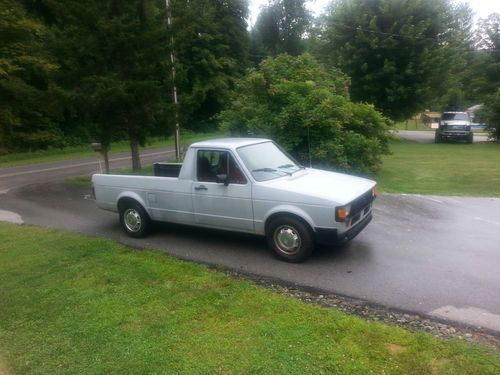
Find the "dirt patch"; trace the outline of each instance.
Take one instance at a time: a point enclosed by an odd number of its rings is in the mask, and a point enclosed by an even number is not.
[[[398,354],[403,352],[407,349],[402,346],[396,344],[389,343],[385,344],[385,346],[390,353],[393,354]]]
[[[0,375],[10,375],[14,374],[12,372],[7,365],[6,361],[0,356]]]

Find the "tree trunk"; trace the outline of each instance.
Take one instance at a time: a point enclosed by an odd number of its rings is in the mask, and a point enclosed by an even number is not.
[[[139,144],[137,140],[133,139],[130,142],[131,153],[132,159],[132,167],[133,171],[137,171],[141,169],[140,155],[139,152]]]
[[[109,161],[109,153],[107,148],[105,148],[104,150],[103,148],[102,154],[104,159],[105,171],[106,174],[109,174],[110,170]]]

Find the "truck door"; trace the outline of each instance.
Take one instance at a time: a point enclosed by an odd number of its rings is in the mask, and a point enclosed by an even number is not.
[[[253,211],[251,197],[251,184],[230,152],[223,150],[198,150],[196,157],[196,178],[192,186],[193,204],[196,222],[203,225],[220,228],[232,229],[254,232]]]

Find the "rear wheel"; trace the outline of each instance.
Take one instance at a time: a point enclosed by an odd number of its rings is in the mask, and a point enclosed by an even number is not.
[[[266,236],[268,244],[275,253],[278,258],[285,261],[297,263],[302,261],[310,255],[314,248],[314,243],[312,233],[309,227],[298,219],[291,217],[279,217],[271,221],[267,227]]]
[[[119,211],[120,215],[120,222],[123,229],[129,236],[137,238],[141,238],[146,235],[150,224],[150,220],[148,215],[141,205],[135,202],[132,201],[122,204]]]

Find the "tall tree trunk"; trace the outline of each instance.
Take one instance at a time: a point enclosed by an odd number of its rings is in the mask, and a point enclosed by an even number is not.
[[[133,171],[137,171],[141,169],[140,155],[139,152],[139,144],[137,140],[135,139],[131,139],[130,144],[132,160],[132,167]]]
[[[109,174],[110,170],[109,161],[109,153],[107,148],[105,148],[104,150],[103,148],[102,154],[104,159],[105,171],[106,174]]]

